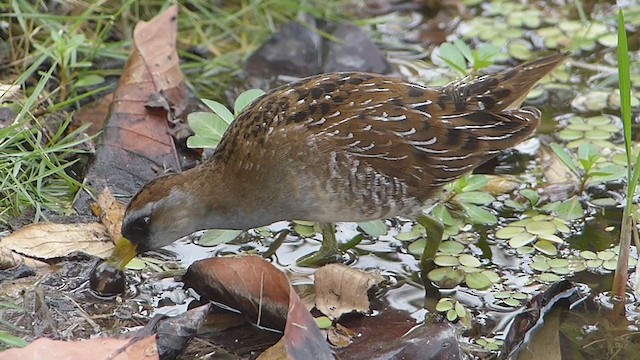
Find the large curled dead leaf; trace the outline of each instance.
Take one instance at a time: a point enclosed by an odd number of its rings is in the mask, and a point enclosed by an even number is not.
[[[39,259],[47,259],[63,257],[74,251],[79,251],[100,257],[105,257],[110,254],[114,246],[104,226],[98,223],[59,224],[55,223],[35,223],[21,228],[0,240],[0,248],[7,249],[19,254]]]
[[[109,188],[105,187],[98,197],[94,207],[92,205],[92,210],[94,215],[98,216],[106,228],[107,231],[111,238],[114,242],[122,236],[121,231],[121,226],[125,211],[125,207],[123,203],[118,202],[112,194]]]
[[[17,359],[26,360],[51,359],[80,360],[90,359],[97,360],[150,360],[159,359],[158,353],[156,347],[155,336],[150,336],[133,343],[128,339],[98,338],[88,340],[76,341],[58,341],[45,338],[41,338],[36,340],[24,348],[17,348],[6,350],[0,353],[0,360],[13,360]]]
[[[353,312],[366,313],[370,311],[369,304],[368,292],[370,288],[381,283],[385,279],[377,272],[368,272],[351,268],[341,264],[330,264],[317,270],[315,274],[316,302],[316,308],[321,312],[330,318],[335,319],[339,318],[342,314]]]
[[[286,276],[267,261],[256,256],[210,258],[195,262],[190,266],[184,278],[185,283],[196,290],[204,298],[224,304],[240,311],[253,323],[285,332],[283,337],[273,348],[265,352],[263,359],[328,359],[332,358],[331,350],[324,339],[313,318],[291,286]]]
[[[179,171],[180,167],[173,139],[170,133],[167,119],[183,112],[187,104],[187,99],[183,76],[179,67],[179,60],[175,46],[177,27],[177,6],[172,6],[148,22],[140,22],[135,28],[133,36],[133,47],[113,97],[108,118],[96,147],[96,153],[86,172],[87,185],[96,192],[100,192],[107,184],[115,194],[134,194],[143,184],[156,177],[160,171],[167,168]],[[79,213],[88,214],[91,197],[83,191],[78,198],[74,206]]]

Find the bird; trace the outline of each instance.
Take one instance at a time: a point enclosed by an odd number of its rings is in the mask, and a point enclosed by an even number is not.
[[[533,86],[567,58],[568,54],[555,54],[492,74],[461,79],[444,86],[423,86],[394,77],[370,73],[346,72],[318,74],[272,89],[246,107],[227,130],[212,156],[200,165],[180,173],[159,177],[144,185],[128,204],[122,224],[123,238],[110,258],[111,263],[121,268],[137,253],[162,247],[194,232],[207,229],[227,229],[246,230],[285,220],[307,220],[319,223],[323,238],[319,251],[309,257],[313,260],[334,261],[339,254],[333,224],[337,222],[359,222],[397,217],[413,219],[426,226],[433,224],[422,210],[432,204],[444,185],[459,178],[503,151],[528,139],[540,123],[541,113],[537,108],[520,105]],[[441,239],[432,239],[436,249]]]

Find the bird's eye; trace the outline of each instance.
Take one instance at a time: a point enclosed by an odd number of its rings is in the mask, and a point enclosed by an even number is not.
[[[135,243],[139,243],[148,237],[149,232],[149,228],[150,216],[145,216],[143,217],[139,217],[127,223],[123,224],[122,231],[122,235],[131,241]]]

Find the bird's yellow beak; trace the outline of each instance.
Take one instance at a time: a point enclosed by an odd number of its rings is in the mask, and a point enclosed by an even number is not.
[[[123,270],[130,260],[136,256],[137,252],[136,250],[137,246],[130,241],[123,237],[116,241],[114,250],[112,254],[107,258],[106,262],[111,266],[120,270]]]

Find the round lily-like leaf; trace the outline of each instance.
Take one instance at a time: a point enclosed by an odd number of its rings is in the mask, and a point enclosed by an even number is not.
[[[535,248],[539,251],[547,255],[553,256],[557,254],[557,250],[554,244],[546,240],[539,240],[534,244],[534,248]]]
[[[483,290],[487,289],[491,286],[491,282],[487,276],[481,273],[470,273],[466,274],[465,281],[468,286],[473,289],[479,290]]]
[[[531,217],[532,220],[537,222],[542,221],[553,220],[554,218],[553,216],[544,214],[539,214]]]
[[[569,261],[567,259],[557,258],[555,259],[550,259],[546,262],[548,263],[550,267],[555,268],[562,267],[566,267],[569,265]]]
[[[617,259],[612,259],[604,261],[602,265],[605,269],[613,271],[617,268]]]
[[[580,272],[586,270],[587,267],[585,263],[585,260],[580,258],[574,258],[569,261],[568,269],[574,272]]]
[[[471,255],[467,254],[461,254],[458,258],[459,261],[461,265],[473,268],[476,268],[481,266],[481,262],[475,257]]]
[[[608,116],[602,115],[598,116],[594,116],[587,119],[586,120],[587,123],[593,126],[598,126],[607,125],[611,124],[611,120]]]
[[[452,322],[456,320],[458,317],[458,316],[455,310],[453,309],[449,310],[448,309],[446,316],[448,321]]]
[[[482,270],[482,272],[481,273],[485,275],[489,280],[491,282],[495,284],[501,282],[502,279],[499,274],[492,270]]]
[[[462,266],[457,267],[462,270],[466,273],[469,273],[482,272],[482,268],[476,267],[472,267],[460,265]]]
[[[524,227],[534,221],[532,218],[529,217],[510,223],[509,226],[520,227]]]
[[[521,246],[516,249],[517,253],[523,255],[531,254],[536,251],[535,250],[532,246]]]
[[[557,230],[563,233],[571,233],[571,229],[567,226],[563,219],[558,218],[554,218],[552,221],[555,226],[556,226]]]
[[[539,238],[542,239],[547,240],[551,242],[559,244],[563,244],[564,242],[561,238],[553,234],[547,234],[545,235],[539,235]]]
[[[613,251],[607,250],[603,251],[601,251],[597,253],[598,260],[599,259],[603,260],[605,261],[613,259],[617,256],[616,255]]]
[[[510,239],[516,235],[521,233],[525,231],[526,230],[522,227],[514,226],[508,226],[498,230],[495,234],[497,238],[502,239]]]
[[[528,299],[528,295],[524,293],[520,292],[516,292],[512,294],[513,299],[522,300]]]
[[[600,130],[595,130],[595,129],[585,133],[585,138],[593,140],[606,140],[610,138],[611,137],[611,133],[606,131]]]
[[[618,35],[615,33],[611,33],[603,36],[599,37],[597,41],[603,46],[611,48],[615,48],[617,45]]]
[[[551,268],[550,267],[547,261],[535,261],[531,263],[530,267],[535,270],[543,272],[548,270]]]
[[[518,248],[529,244],[535,240],[537,239],[537,235],[531,234],[527,232],[523,232],[523,233],[516,235],[509,240],[509,245],[514,248]]]
[[[582,139],[585,135],[583,131],[574,130],[570,129],[563,129],[557,133],[558,137],[563,140],[567,141],[571,141],[575,140]]]
[[[466,311],[462,304],[461,304],[458,302],[456,302],[454,306],[454,310],[456,311],[457,316],[461,318],[466,316]]]
[[[434,263],[438,265],[439,266],[450,266],[448,267],[460,265],[460,263],[458,257],[454,256],[446,255],[442,255],[440,256],[436,256],[434,259]]]
[[[528,60],[531,56],[531,52],[530,45],[527,41],[521,40],[517,40],[509,43],[507,50],[510,56],[518,60]]]
[[[537,235],[549,235],[554,234],[557,230],[556,226],[552,222],[546,221],[534,221],[526,225],[526,229],[529,233]]]
[[[506,299],[505,298],[504,303],[512,307],[516,307],[520,306],[520,301],[511,297]]]
[[[586,260],[585,265],[589,268],[598,268],[603,265],[603,260],[597,259]]]
[[[445,312],[454,308],[454,304],[452,300],[447,298],[442,298],[444,299],[440,299],[436,305],[436,311],[441,312]]]
[[[585,250],[586,251],[581,251],[580,254],[581,257],[587,260],[589,260],[598,259],[597,254],[591,251]]]
[[[450,254],[459,254],[463,252],[465,248],[466,247],[462,244],[456,241],[443,241],[440,245],[438,250],[443,253]]]
[[[566,275],[572,273],[570,272],[572,271],[567,268],[558,267],[554,267],[549,270],[556,274],[562,275]]]
[[[438,268],[431,271],[427,274],[428,279],[433,282],[442,288],[453,288],[461,283],[465,280],[465,272],[460,269],[454,269],[450,267],[445,267],[441,268]]]
[[[506,299],[511,297],[511,292],[504,291],[502,292],[498,292],[493,294],[494,298],[499,299]]]
[[[423,253],[427,243],[427,239],[423,238],[421,238],[409,244],[408,249],[409,253],[410,253],[416,256],[421,256]]]
[[[414,226],[410,231],[406,232],[401,232],[396,235],[395,238],[400,241],[409,241],[414,240],[418,238],[422,235],[421,231],[416,227]]]
[[[546,282],[556,282],[562,279],[560,276],[552,273],[542,273],[537,277],[539,281]]]
[[[574,121],[576,122],[572,122],[565,128],[567,129],[575,131],[580,131],[584,135],[585,130],[586,131],[591,131],[594,129],[594,125],[588,124],[581,121]]]

